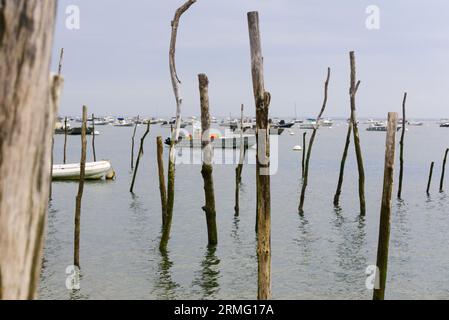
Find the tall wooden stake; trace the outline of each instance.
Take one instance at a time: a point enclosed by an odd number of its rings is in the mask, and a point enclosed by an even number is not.
[[[339,206],[340,197],[344,178],[345,163],[347,158],[349,148],[351,139],[351,134],[353,129],[352,126],[352,121],[350,121],[348,125],[348,128],[344,150],[341,161],[340,168],[339,179],[336,192],[334,196],[334,200],[333,203],[335,207]]]
[[[80,175],[79,185],[78,189],[78,193],[76,197],[75,225],[74,244],[74,265],[80,268],[80,233],[81,205],[84,188],[85,172],[87,144],[86,134],[87,130],[87,107],[83,106],[82,124],[81,145]]]
[[[239,216],[240,208],[239,204],[239,200],[240,196],[239,196],[241,181],[241,177],[247,149],[244,142],[243,133],[244,128],[243,128],[244,106],[242,103],[241,108],[240,133],[240,149],[239,162],[236,169],[236,176],[235,197],[235,216]]]
[[[355,99],[358,88],[360,84],[360,81],[357,82],[356,77],[356,71],[355,56],[353,50],[350,54],[351,76],[350,98],[351,110],[351,118],[353,129],[354,140],[359,176],[359,189],[360,209],[360,213],[363,217],[366,213],[365,192],[365,175],[364,171],[363,158],[361,149],[360,140],[356,115],[356,106]]]
[[[406,107],[407,93],[404,93],[402,108],[402,130],[400,144],[400,171],[399,178],[398,193],[397,197],[401,200],[402,192],[402,188],[404,164],[404,142],[406,127]]]
[[[395,153],[397,123],[398,117],[397,113],[389,113],[388,116],[386,146],[385,162],[383,190],[380,219],[379,234],[377,258],[377,265],[379,273],[375,275],[378,277],[380,287],[374,289],[373,296],[374,300],[384,300],[387,273],[388,259],[388,255],[390,232],[390,221],[392,197],[394,173]]]
[[[171,143],[169,154],[169,159],[167,183],[167,218],[163,228],[160,245],[160,251],[166,251],[168,242],[170,236],[171,224],[172,220],[174,203],[175,179],[176,143],[178,142],[181,124],[181,115],[182,99],[180,93],[180,81],[177,74],[175,56],[177,35],[180,18],[197,0],[189,0],[182,5],[182,6],[178,8],[171,24],[172,28],[169,55],[169,61],[170,73],[176,104],[176,129],[172,132]]]
[[[253,87],[256,109],[256,130],[257,148],[256,163],[257,191],[257,204],[258,246],[257,250],[258,258],[258,300],[264,300],[271,299],[271,207],[270,184],[270,147],[269,124],[268,118],[271,99],[271,95],[265,91],[264,82],[263,60],[260,33],[258,12],[248,12],[248,21],[251,55],[252,77]]]
[[[147,128],[144,134],[141,139],[139,151],[136,162],[136,165],[133,173],[133,177],[130,189],[130,192],[133,193],[134,191],[134,187],[137,174],[137,173],[142,155],[143,157],[144,149],[144,143],[145,139],[149,133],[150,131],[150,125],[151,121],[148,121],[147,126]]]
[[[134,128],[132,137],[131,150],[131,170],[135,169],[134,168],[134,157],[135,139],[136,133],[138,125],[139,120],[139,116],[138,115]]]
[[[445,171],[447,159],[448,154],[449,150],[449,148],[447,149],[446,149],[444,158],[442,168],[442,170],[440,182],[440,192],[443,192],[444,190],[444,183]]]
[[[68,128],[67,123],[68,125],[67,117],[65,117],[64,124],[64,147],[63,160],[63,164],[66,164],[67,158],[67,144]]]
[[[303,135],[303,144],[302,161],[302,180],[304,177],[305,171],[305,167],[306,155],[307,149],[306,140],[307,132],[304,132]]]
[[[162,212],[162,226],[164,226],[166,220],[167,210],[167,192],[165,182],[164,166],[163,153],[163,144],[162,137],[158,135],[157,140],[157,157],[158,167],[159,185],[161,202]]]
[[[432,162],[430,168],[428,182],[426,192],[428,196],[430,193],[430,189],[433,173],[434,166],[434,162]]]
[[[321,110],[316,120],[316,126],[313,130],[313,132],[309,142],[309,145],[307,151],[307,155],[305,163],[305,168],[303,177],[303,181],[298,210],[301,215],[305,212],[303,210],[305,198],[305,194],[308,183],[308,178],[309,166],[312,150],[313,145],[319,125],[322,116],[325,110],[327,104],[328,96],[328,89],[331,71],[329,67],[327,70],[327,75],[324,87],[324,99]]]
[[[218,242],[218,236],[216,220],[215,198],[214,193],[213,174],[212,176],[213,168],[212,164],[213,158],[213,153],[210,136],[210,118],[209,105],[208,86],[209,82],[207,76],[203,74],[198,75],[199,81],[199,86],[201,105],[202,144],[203,154],[202,176],[204,181],[205,201],[205,206],[203,207],[206,217],[208,233],[208,245],[216,245]]]
[[[96,156],[95,141],[95,117],[93,113],[92,116],[92,146],[94,162],[98,161],[97,160]]]

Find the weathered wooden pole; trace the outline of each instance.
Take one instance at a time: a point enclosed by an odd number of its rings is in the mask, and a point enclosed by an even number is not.
[[[351,134],[353,129],[352,126],[352,121],[350,121],[348,125],[348,129],[347,132],[345,145],[340,165],[340,170],[338,183],[333,203],[335,207],[339,206],[340,197],[344,178],[345,163],[347,158],[349,148],[351,139]]]
[[[95,117],[93,113],[92,116],[92,147],[94,162],[98,161],[97,160],[96,156],[95,141]]]
[[[166,220],[167,210],[167,193],[165,181],[164,167],[163,152],[163,141],[161,136],[157,136],[157,157],[158,167],[159,185],[161,202],[162,214],[162,226],[164,226]]]
[[[356,77],[356,69],[355,56],[353,50],[350,53],[351,79],[350,93],[351,119],[353,128],[353,132],[355,148],[357,163],[359,175],[359,189],[360,209],[360,213],[363,217],[366,213],[365,192],[365,177],[362,153],[356,115],[356,100],[355,100],[357,91],[360,84],[360,81],[357,82]]]
[[[85,171],[86,160],[87,146],[87,140],[86,136],[87,130],[87,107],[83,106],[82,124],[81,141],[81,150],[80,171],[80,175],[78,191],[76,198],[75,222],[74,245],[74,265],[80,268],[80,240],[81,206],[83,193],[84,189]]]
[[[302,164],[302,180],[304,177],[305,171],[305,167],[306,155],[307,149],[306,140],[307,132],[304,132],[303,135],[303,141]]]
[[[68,125],[67,117],[65,117],[64,124],[64,145],[63,160],[63,164],[66,164],[67,158],[67,142],[68,130],[67,123]]]
[[[378,276],[380,288],[374,288],[373,297],[374,300],[384,300],[387,272],[390,230],[390,221],[394,173],[396,136],[398,115],[390,112],[388,116],[386,146],[384,174],[383,191],[381,207],[379,233],[377,257],[377,262],[378,274],[376,271],[376,279]]]
[[[144,143],[145,139],[149,133],[150,131],[150,121],[148,121],[147,126],[147,128],[144,134],[141,139],[139,151],[136,162],[135,168],[133,173],[133,177],[130,189],[130,193],[133,193],[134,191],[134,187],[137,174],[137,173],[142,155],[143,157],[144,149]]]
[[[205,205],[202,209],[205,211],[208,234],[208,245],[216,245],[218,242],[218,234],[216,220],[215,200],[213,178],[213,167],[212,163],[213,159],[213,153],[210,136],[210,120],[209,103],[208,86],[209,82],[207,76],[204,74],[198,74],[201,105],[201,115],[202,137],[202,149],[203,153],[202,176],[204,181],[205,201]]]
[[[61,76],[62,72],[62,65],[64,54],[64,48],[61,48],[60,53],[58,68],[58,75]]]
[[[48,99],[51,88],[49,80],[51,53],[55,20],[56,1],[22,0],[0,1],[0,92],[0,182],[0,300],[35,299],[40,275],[42,251],[49,197],[51,152],[51,146],[56,110],[49,108]]]
[[[448,154],[449,150],[449,148],[447,149],[446,149],[444,158],[442,168],[442,170],[440,182],[440,192],[443,192],[444,190],[444,183],[445,171],[447,159]]]
[[[131,170],[134,170],[134,157],[135,139],[136,133],[138,125],[139,120],[139,116],[138,115],[134,128],[132,137],[131,150]]]
[[[434,166],[434,162],[432,162],[430,168],[428,182],[426,192],[428,196],[430,193],[430,189],[433,173]]]
[[[402,130],[400,142],[400,170],[399,177],[398,194],[397,196],[400,200],[402,197],[402,184],[403,180],[404,160],[404,142],[406,127],[406,107],[407,93],[405,92],[404,94],[402,108]]]
[[[242,103],[241,108],[240,131],[240,149],[239,162],[236,169],[236,175],[235,198],[235,206],[234,208],[235,212],[235,216],[239,216],[240,211],[239,200],[240,196],[239,195],[240,191],[241,179],[242,172],[246,154],[246,149],[247,151],[244,141],[243,133],[244,127],[243,129],[244,113],[244,106]]]
[[[305,194],[308,183],[308,178],[309,166],[312,150],[313,145],[319,125],[322,116],[325,110],[327,104],[328,96],[328,89],[331,71],[329,67],[327,70],[327,75],[324,87],[324,100],[319,114],[316,120],[316,126],[313,130],[313,132],[310,138],[307,153],[303,178],[302,188],[300,197],[300,201],[298,209],[299,213],[302,214],[304,213],[303,209],[305,200]]]
[[[177,144],[179,138],[181,123],[181,116],[182,100],[180,92],[180,81],[177,74],[175,56],[177,35],[180,18],[197,0],[189,0],[180,7],[177,10],[171,24],[172,29],[169,53],[169,63],[171,80],[176,103],[176,129],[172,132],[170,149],[169,154],[169,158],[167,182],[167,218],[164,225],[160,243],[160,251],[166,251],[168,242],[170,235],[171,225],[173,213],[174,202],[175,180],[176,143]]]
[[[257,188],[257,214],[258,246],[257,250],[258,260],[258,300],[264,300],[271,299],[271,206],[270,183],[270,147],[269,124],[269,108],[271,100],[271,94],[265,91],[264,82],[263,57],[262,54],[258,12],[248,12],[248,19],[249,35],[250,43],[251,59],[252,79],[256,110],[256,133],[257,145],[256,166]]]

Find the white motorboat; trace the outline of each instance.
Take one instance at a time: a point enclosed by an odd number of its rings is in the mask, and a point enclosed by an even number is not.
[[[377,131],[386,132],[387,130],[387,124],[384,122],[380,122],[380,121],[372,124],[365,130],[370,131]],[[402,127],[403,126],[399,125],[397,127],[397,131],[399,131]]]
[[[92,162],[86,163],[85,168],[85,180],[98,180],[104,177],[109,177],[113,175],[113,171],[110,161],[98,161],[96,162]],[[80,176],[80,162],[75,164],[71,164],[53,165],[52,176],[53,180],[79,180]]]
[[[118,121],[113,124],[113,126],[118,127],[133,127],[135,124],[133,122],[129,122],[122,118],[119,118]]]

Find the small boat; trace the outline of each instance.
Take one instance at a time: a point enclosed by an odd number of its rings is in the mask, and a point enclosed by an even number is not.
[[[293,127],[295,123],[296,122],[291,122],[287,123],[283,120],[281,120],[278,122],[273,124],[272,126],[275,128],[279,128],[286,129],[286,128],[288,129]]]
[[[423,126],[424,123],[420,121],[409,121],[406,123],[410,126]]]
[[[380,122],[376,122],[372,124],[365,130],[370,131],[376,131],[385,132],[387,131],[387,127],[386,123]],[[398,125],[397,127],[397,131],[398,131],[403,127],[399,125]]]
[[[300,129],[305,130],[311,130],[318,129],[318,124],[317,126],[316,121],[308,121],[300,124]]]
[[[75,127],[68,131],[68,134],[71,135],[81,135],[82,133],[82,128],[80,127]],[[100,132],[98,131],[93,131],[93,129],[92,127],[88,127],[86,131],[87,136],[88,135],[92,135],[93,132],[94,134],[95,135],[100,135]]]
[[[64,122],[59,121],[55,123],[55,129],[54,133],[57,134],[65,134],[65,126]],[[67,131],[70,131],[71,126],[70,123],[67,123]]]
[[[119,118],[118,117],[117,122],[114,123],[113,126],[118,127],[133,127],[135,124],[133,122],[129,122],[127,121],[123,118]]]
[[[440,127],[444,128],[448,128],[449,126],[449,122],[445,122],[447,123],[442,123],[441,122]]]
[[[113,178],[114,173],[110,161],[99,161],[97,162],[92,162],[86,163],[85,168],[85,180],[99,180],[103,178]],[[54,180],[79,180],[80,176],[80,162],[75,164],[71,164],[53,165],[52,178]]]
[[[293,151],[302,151],[302,147],[298,145],[293,147]]]

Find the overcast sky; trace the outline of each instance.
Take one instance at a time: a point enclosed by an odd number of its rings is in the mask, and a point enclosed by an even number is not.
[[[240,103],[244,103],[249,114],[254,114],[254,102],[252,93],[248,32],[246,12],[259,10],[265,68],[265,86],[272,96],[271,115],[294,117],[296,102],[298,117],[316,116],[322,104],[326,67],[331,67],[332,71],[326,115],[332,117],[349,117],[349,51],[356,51],[358,78],[362,82],[356,99],[359,117],[386,117],[387,111],[400,111],[404,90],[409,92],[408,111],[410,118],[432,118],[449,117],[449,0],[339,0],[198,0],[181,19],[177,49],[177,68],[182,84],[181,91],[184,99],[183,116],[199,115],[198,73],[206,73],[210,81],[210,97],[212,112],[215,116],[239,115]],[[65,47],[63,74],[66,79],[60,114],[79,115],[83,104],[88,105],[90,112],[107,115],[173,116],[175,111],[175,102],[171,86],[168,64],[168,50],[171,30],[170,23],[176,10],[185,0],[60,0],[56,28],[53,69],[56,70],[59,47]],[[65,9],[69,5],[77,5],[80,9],[80,30],[67,30]],[[376,4],[380,10],[380,30],[366,29],[366,7]]]

